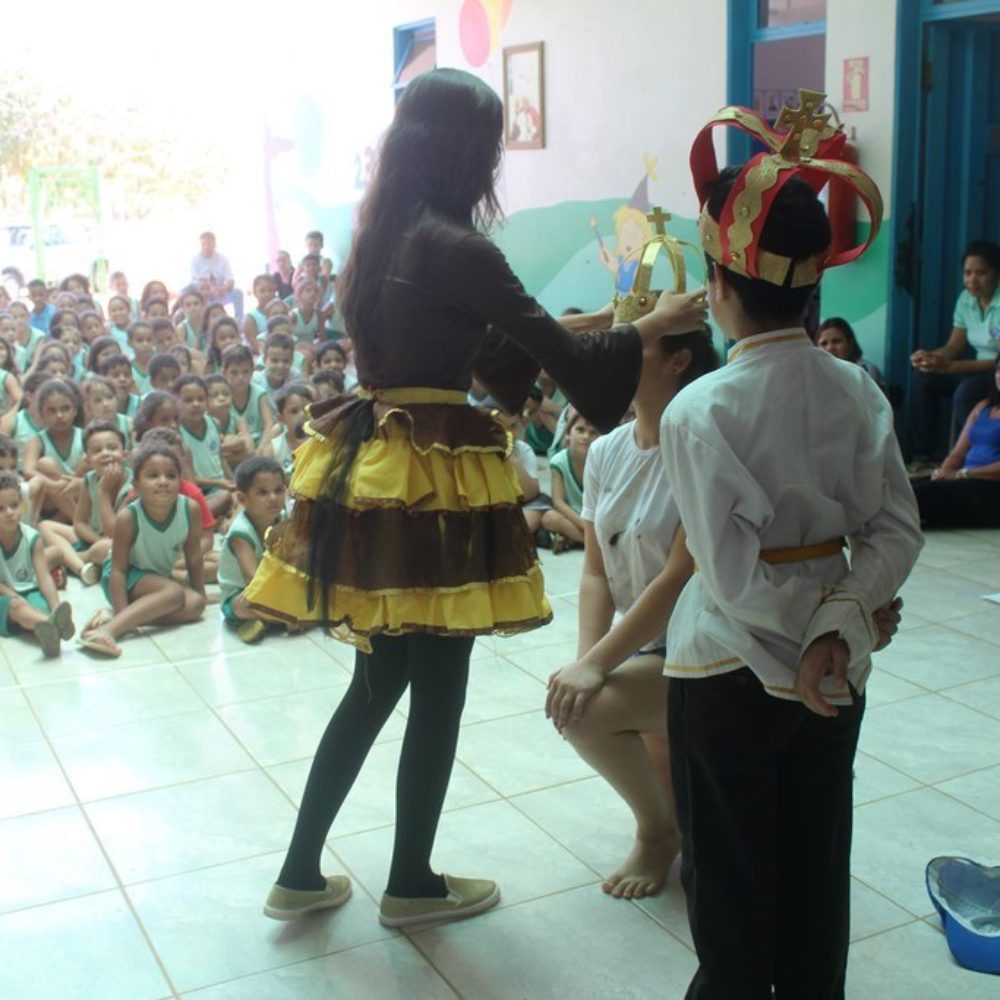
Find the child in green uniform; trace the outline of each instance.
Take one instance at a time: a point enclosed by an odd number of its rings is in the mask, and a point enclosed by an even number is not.
[[[304,383],[291,383],[282,388],[278,393],[276,399],[277,419],[271,439],[262,448],[261,453],[272,458],[279,463],[285,475],[290,477],[293,463],[293,452],[304,442],[305,437],[299,433],[306,406],[314,401],[315,397],[311,387]]]
[[[276,398],[281,389],[292,381],[296,381],[300,376],[295,367],[295,344],[291,337],[283,333],[279,332],[267,335],[263,343],[262,357],[263,363],[263,370],[255,372],[252,383],[265,391],[272,409],[275,407]]]
[[[233,396],[232,410],[236,416],[244,419],[250,432],[255,447],[259,446],[262,440],[268,440],[273,422],[270,405],[267,400],[265,391],[252,383],[253,369],[253,354],[249,348],[241,344],[236,344],[226,349],[222,357],[222,370]]]
[[[88,468],[83,478],[83,485],[78,498],[73,523],[73,529],[77,538],[88,547],[79,553],[84,562],[80,577],[87,584],[96,583],[100,576],[100,568],[110,552],[115,516],[131,488],[131,474],[125,462],[125,438],[119,427],[111,421],[98,419],[91,422],[84,432],[84,445]]]
[[[39,372],[32,372],[25,377],[22,386],[22,399],[18,409],[7,412],[0,420],[0,432],[9,435],[18,445],[18,471],[22,470],[25,450],[28,441],[39,434],[44,427],[37,405],[37,394],[42,385],[49,379]]]
[[[131,325],[128,332],[128,345],[133,354],[133,359],[131,364],[133,381],[137,393],[140,397],[146,394],[152,387],[149,380],[148,365],[155,351],[155,344],[153,330],[151,323],[141,319]]]
[[[44,546],[39,532],[21,521],[23,506],[21,485],[15,473],[4,471],[0,473],[0,636],[9,637],[22,630],[33,632],[47,658],[59,655],[61,640],[71,638],[74,632],[71,606],[65,602],[60,603],[47,561]]]
[[[80,485],[79,477],[84,456],[82,428],[77,425],[82,415],[82,402],[75,385],[62,379],[50,379],[39,388],[37,401],[44,428],[37,436],[30,438],[25,446],[23,468],[25,477],[29,479],[38,473],[48,479],[41,513],[57,516],[66,523],[71,523]]]
[[[173,450],[159,442],[142,443],[133,458],[133,480],[138,498],[116,514],[110,557],[105,561],[101,583],[113,610],[96,613],[82,633],[81,646],[105,656],[117,657],[122,654],[116,639],[142,625],[187,623],[200,619],[206,604],[201,543],[201,514],[195,501],[180,494],[181,463]],[[172,580],[175,561],[183,553],[190,587]]]
[[[263,553],[263,543],[267,530],[282,518],[286,492],[285,477],[280,466],[275,460],[265,457],[253,457],[240,464],[236,470],[236,497],[242,508],[225,535],[220,554],[218,578],[222,596],[221,609],[225,622],[236,627],[237,634],[244,642],[253,643],[262,637],[265,625],[258,612],[251,608],[243,596],[244,589],[252,578]]]
[[[111,381],[115,389],[119,412],[129,418],[134,418],[140,402],[140,397],[132,391],[133,379],[131,362],[124,354],[115,354],[103,358],[99,365],[99,372]]]
[[[254,447],[252,438],[244,420],[234,414],[232,407],[232,393],[224,377],[220,372],[204,376],[207,396],[207,411],[219,425],[221,453],[232,469],[246,458],[253,454]]]
[[[260,339],[264,337],[267,331],[267,316],[265,311],[269,303],[275,299],[276,289],[274,280],[270,274],[261,274],[254,278],[252,284],[252,292],[257,301],[256,307],[249,310],[243,322],[243,336],[254,352],[258,353],[260,349],[259,344]]]
[[[173,387],[180,413],[180,434],[184,446],[191,456],[195,482],[205,494],[214,516],[224,515],[231,506],[233,489],[232,474],[221,452],[221,435],[215,419],[207,413],[207,395],[205,383],[199,376],[188,373],[177,379]]]
[[[568,421],[565,436],[566,448],[550,459],[552,508],[543,515],[542,524],[553,536],[553,551],[557,554],[572,546],[582,546],[584,538],[583,522],[582,517],[584,468],[590,444],[599,436],[599,431],[574,410]]]

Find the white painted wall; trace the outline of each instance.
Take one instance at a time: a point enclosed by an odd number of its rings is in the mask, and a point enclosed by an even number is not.
[[[828,0],[826,48],[826,70],[827,90],[830,100],[840,111],[843,99],[843,65],[846,58],[869,56],[869,110],[865,112],[841,112],[842,119],[849,136],[853,127],[857,135],[851,141],[858,147],[861,167],[871,175],[881,190],[885,204],[886,219],[892,213],[892,163],[895,106],[896,30],[897,0]]]
[[[470,69],[501,92],[502,47],[534,41],[545,42],[546,150],[508,152],[502,187],[507,213],[569,200],[627,195],[643,175],[643,153],[659,158],[659,179],[651,185],[650,196],[689,216],[698,210],[687,165],[690,142],[707,117],[724,103],[726,78],[726,0],[701,0],[690,17],[676,11],[687,4],[634,0],[613,4],[601,0],[514,0],[511,17],[491,58],[479,69],[467,65],[457,29],[461,0],[382,0],[365,4],[352,4],[348,42],[342,17],[331,12],[339,33],[329,49],[332,59],[302,69],[318,93],[324,94],[335,129],[337,149],[329,152],[338,163],[325,186],[328,198],[342,202],[359,193],[353,187],[353,153],[373,144],[392,118],[392,28],[434,16],[437,22],[438,65]]]

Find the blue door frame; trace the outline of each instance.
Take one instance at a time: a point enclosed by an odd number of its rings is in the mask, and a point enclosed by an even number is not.
[[[1000,13],[1000,0],[956,0],[950,3],[899,0],[897,9],[895,133],[894,142],[892,243],[896,261],[889,288],[887,362],[889,381],[906,386],[909,381],[909,355],[918,346],[937,346],[949,328],[940,324],[949,300],[953,301],[959,289],[959,262],[934,260],[932,254],[938,248],[959,246],[981,234],[970,230],[969,222],[987,210],[975,185],[965,183],[983,152],[984,135],[971,120],[969,107],[955,106],[955,97],[986,92],[984,36],[970,28],[966,33],[939,30],[971,17]],[[925,191],[954,191],[959,202],[946,209],[925,211]],[[927,88],[929,71],[939,83],[954,71],[965,74],[956,92],[945,86]],[[941,156],[930,156],[927,140],[947,143],[957,154],[949,164]]]

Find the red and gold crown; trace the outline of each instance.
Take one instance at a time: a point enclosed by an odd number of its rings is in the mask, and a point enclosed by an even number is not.
[[[792,288],[815,284],[825,269],[854,261],[868,249],[879,231],[883,210],[881,195],[875,183],[860,168],[844,159],[846,139],[841,128],[830,125],[830,113],[820,113],[827,96],[821,92],[799,89],[799,109],[784,107],[772,128],[759,112],[737,106],[724,107],[702,128],[693,145],[690,158],[692,173],[701,208],[699,232],[705,252],[721,265],[741,275]],[[854,225],[839,215],[831,220],[834,231],[830,248],[812,257],[799,261],[762,249],[758,242],[773,202],[784,185],[797,175],[818,194],[828,182],[833,188],[846,185],[860,196],[872,221],[866,242],[854,246],[854,233],[837,231]],[[711,132],[719,125],[734,126],[767,146],[769,151],[759,153],[745,164],[729,193],[717,223],[708,213],[707,201],[712,185],[720,175]]]

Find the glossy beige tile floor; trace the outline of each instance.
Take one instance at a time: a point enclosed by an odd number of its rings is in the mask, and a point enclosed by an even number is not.
[[[436,861],[446,871],[499,878],[505,898],[497,911],[461,924],[402,935],[381,929],[375,913],[387,870],[393,807],[393,775],[405,719],[397,712],[383,733],[329,841],[328,870],[351,872],[358,891],[344,910],[283,926],[265,919],[259,911],[289,834],[312,750],[349,677],[351,651],[319,636],[271,639],[251,650],[223,631],[213,611],[202,624],[129,638],[121,661],[94,660],[69,646],[61,661],[42,661],[34,645],[0,639],[0,996],[20,1000],[151,1000],[168,997],[239,1000],[298,998],[539,998],[681,997],[695,966],[676,872],[663,896],[637,904],[604,898],[597,885],[630,846],[630,821],[625,809],[546,723],[541,709],[546,675],[574,655],[578,552],[544,560],[556,620],[542,632],[509,640],[479,641],[455,772],[438,838]],[[919,1000],[996,998],[997,980],[964,972],[951,959],[923,887],[923,865],[936,854],[953,852],[1000,862],[1000,609],[980,597],[1000,587],[1000,532],[933,534],[906,592],[905,630],[877,662],[857,766],[857,831],[854,855],[854,936],[848,994],[858,1000],[902,996]],[[100,596],[70,584],[81,621]]]

